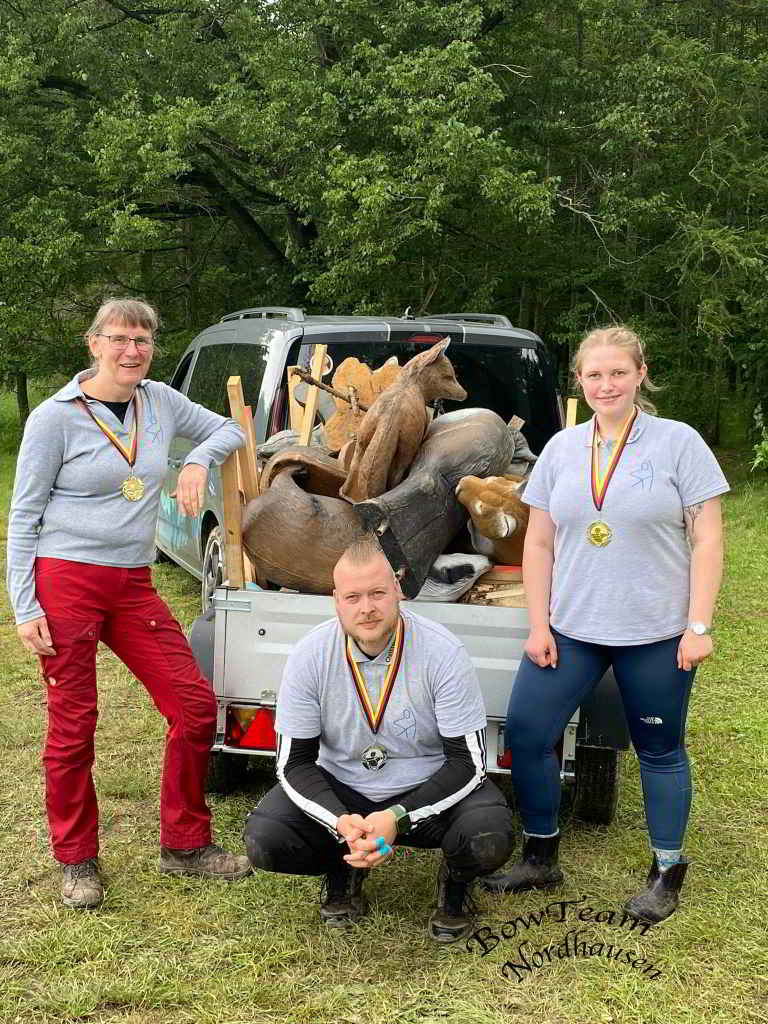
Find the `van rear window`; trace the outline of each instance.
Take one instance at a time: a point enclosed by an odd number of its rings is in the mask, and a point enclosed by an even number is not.
[[[545,350],[539,346],[461,343],[450,345],[447,354],[454,367],[458,380],[468,393],[467,401],[460,403],[446,400],[443,404],[444,411],[460,408],[482,407],[492,409],[507,422],[516,414],[526,421],[523,431],[533,451],[538,454],[552,435],[560,429],[553,371]],[[329,340],[328,351],[336,368],[346,357],[354,356],[374,370],[392,356],[396,356],[401,366],[425,348],[425,342],[397,341],[366,343],[336,343]]]

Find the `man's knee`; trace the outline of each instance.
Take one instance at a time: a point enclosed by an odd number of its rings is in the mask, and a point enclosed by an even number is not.
[[[472,808],[459,816],[447,836],[444,846],[447,857],[454,853],[472,867],[474,874],[480,875],[492,872],[505,863],[512,852],[515,844],[516,828],[513,814],[506,805],[491,804],[486,806]]]
[[[251,811],[247,818],[244,836],[246,853],[253,867],[266,871],[279,871],[285,869],[276,865],[285,861],[284,854],[288,830],[280,823],[261,814],[257,810]]]

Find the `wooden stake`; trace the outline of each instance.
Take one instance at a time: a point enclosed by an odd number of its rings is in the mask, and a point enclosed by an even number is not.
[[[578,398],[567,398],[566,427],[568,428],[576,425],[577,410],[578,404]]]
[[[312,430],[314,423],[317,405],[318,390],[316,386],[310,386],[308,389],[299,439],[299,446],[306,446],[310,444]],[[321,380],[324,367],[327,345],[315,345],[311,365],[311,374],[316,380]]]
[[[222,486],[223,527],[226,566],[229,585],[237,589],[242,589],[244,585],[244,573],[241,524],[242,509],[238,484],[238,466],[237,453],[233,452],[223,463],[220,470]]]
[[[255,451],[253,440],[252,421],[249,428],[249,419],[246,414],[241,382],[241,377],[232,375],[228,380],[227,386],[231,415],[243,430],[246,436],[246,442],[244,447],[238,450],[237,454],[242,488],[246,504],[258,496],[259,491]]]

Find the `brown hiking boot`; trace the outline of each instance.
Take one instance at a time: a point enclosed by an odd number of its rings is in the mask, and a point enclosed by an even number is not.
[[[233,881],[243,878],[251,872],[251,866],[247,856],[232,854],[213,843],[199,848],[188,850],[171,849],[166,847],[161,847],[159,870],[165,873],[199,876]]]
[[[95,857],[73,864],[62,864],[61,900],[66,906],[82,909],[95,909],[102,904],[104,897],[103,883],[100,877],[98,861]]]

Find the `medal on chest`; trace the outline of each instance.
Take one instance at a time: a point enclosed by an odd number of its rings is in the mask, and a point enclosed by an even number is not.
[[[374,735],[378,732],[396,680],[402,659],[404,644],[404,623],[401,616],[398,622],[388,658],[389,664],[380,692],[376,708],[374,708],[361,670],[353,656],[351,647],[352,641],[351,637],[346,638],[345,653],[361,707],[370,728]],[[369,771],[381,771],[389,757],[389,753],[381,744],[373,743],[362,751],[360,757],[361,764]]]
[[[133,470],[138,454],[138,439],[140,412],[140,404],[138,390],[133,397],[134,412],[133,423],[127,446],[123,444],[110,427],[95,415],[87,403],[78,398],[79,403],[111,443],[128,463],[130,468],[129,476],[124,479],[120,486],[120,491],[124,499],[133,502],[141,500],[145,492],[145,485],[142,479],[134,474]]]
[[[637,415],[637,408],[633,406],[633,410],[621,430],[609,462],[604,473],[600,473],[599,440],[596,415],[593,421],[591,448],[590,479],[592,500],[597,511],[601,512],[607,490],[628,440]],[[590,544],[596,547],[606,547],[614,538],[614,529],[605,519],[600,518],[590,522],[587,528],[587,538]]]

